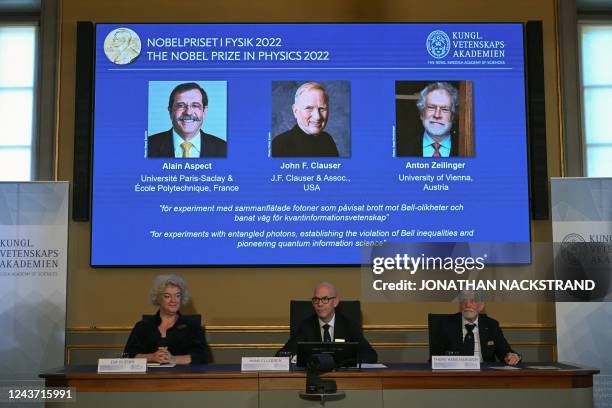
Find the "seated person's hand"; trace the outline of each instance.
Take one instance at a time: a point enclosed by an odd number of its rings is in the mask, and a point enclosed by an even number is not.
[[[152,361],[155,362],[162,364],[170,363],[172,358],[172,356],[168,350],[167,347],[159,347],[157,351],[152,355]]]
[[[506,354],[506,355],[504,358],[505,363],[509,365],[515,365],[519,363],[521,359],[521,358],[518,354],[510,352]]]

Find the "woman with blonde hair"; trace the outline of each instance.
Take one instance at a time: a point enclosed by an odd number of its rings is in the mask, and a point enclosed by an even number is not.
[[[208,360],[208,347],[203,330],[200,324],[181,315],[179,311],[180,306],[187,303],[189,299],[189,293],[185,281],[177,275],[160,275],[155,278],[150,294],[151,303],[160,308],[155,315],[146,317],[135,325],[124,348],[129,357],[144,358],[149,362],[164,364],[205,364]]]

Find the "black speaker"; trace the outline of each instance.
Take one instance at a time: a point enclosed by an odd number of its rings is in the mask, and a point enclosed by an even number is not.
[[[75,221],[89,221],[90,217],[92,137],[93,107],[94,39],[94,24],[90,22],[77,22],[76,65],[74,141],[73,193],[72,218]]]
[[[529,168],[531,216],[536,220],[549,220],[549,184],[547,170],[546,121],[545,102],[543,40],[542,21],[529,21],[526,25],[526,38],[525,43],[526,47],[527,95],[527,119]]]

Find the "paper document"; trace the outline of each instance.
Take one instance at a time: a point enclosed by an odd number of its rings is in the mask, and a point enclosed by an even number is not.
[[[528,366],[526,367],[532,369],[547,370],[559,370],[559,367],[553,366]]]
[[[162,367],[174,367],[177,365],[174,363],[166,363],[162,364],[158,363],[150,362],[148,364],[147,362],[147,367],[153,368]]]

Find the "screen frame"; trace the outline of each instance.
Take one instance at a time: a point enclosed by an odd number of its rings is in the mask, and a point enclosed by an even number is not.
[[[94,152],[95,140],[95,100],[97,68],[97,26],[102,24],[111,25],[131,24],[182,25],[194,24],[201,25],[231,25],[235,24],[248,25],[337,25],[431,25],[440,24],[509,25],[520,25],[522,33],[523,63],[523,78],[525,113],[524,119],[525,131],[525,155],[527,167],[526,172],[527,178],[526,189],[527,199],[525,204],[528,213],[527,222],[529,223],[528,234],[529,243],[533,244],[532,220],[534,220],[532,207],[532,159],[529,148],[530,134],[530,123],[528,83],[527,38],[527,21],[438,21],[424,22],[402,21],[383,22],[373,21],[331,21],[303,22],[281,21],[255,22],[232,21],[216,22],[191,22],[183,21],[179,22],[107,21],[92,22],[93,28],[92,48],[93,64],[91,83],[91,136],[90,191],[89,197],[90,201],[89,266],[95,269],[114,269],[118,268],[127,269],[140,269],[149,268],[164,269],[171,268],[176,269],[195,268],[199,269],[218,268],[289,268],[294,269],[319,267],[339,268],[351,268],[364,266],[360,263],[352,264],[228,264],[147,264],[132,265],[112,264],[92,264],[93,245],[94,199],[94,164],[95,156]],[[495,263],[494,266],[524,266],[533,264],[533,251],[530,250],[528,262]]]

